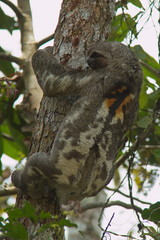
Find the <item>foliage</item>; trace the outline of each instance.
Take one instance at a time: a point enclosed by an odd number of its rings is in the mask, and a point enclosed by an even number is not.
[[[18,28],[18,24],[16,20],[15,19],[15,18],[9,16],[4,13],[1,7],[0,8],[0,29],[3,29],[8,30],[12,35],[13,30],[17,30]]]
[[[153,204],[148,208],[145,208],[142,213],[142,218],[146,220],[147,219],[148,221],[156,223],[159,227],[160,225],[160,202],[157,202]],[[158,239],[157,240],[160,238],[160,232],[159,232],[154,228],[150,226],[151,227],[146,228],[147,231],[146,235],[148,235],[154,239]]]
[[[20,95],[24,93],[23,79],[18,76],[12,80],[1,79],[0,84],[0,156],[5,153],[7,155],[19,161],[27,155],[27,149],[24,142],[29,135],[21,131],[26,122],[22,115],[21,109],[16,108],[14,104]],[[159,65],[156,60],[147,53],[144,50],[139,44],[131,48],[141,61],[144,76],[144,80],[140,98],[140,106],[137,120],[134,127],[127,137],[126,147],[130,147],[147,126],[151,124],[156,106],[156,102],[160,99],[160,92],[159,87],[160,83],[159,72]],[[139,191],[143,191],[145,193],[143,186],[147,181],[151,189],[157,177],[157,171],[152,169],[147,171],[146,165],[155,166],[158,168],[160,165],[160,142],[160,121],[157,116],[151,130],[142,146],[139,147],[135,154],[135,160],[133,165],[132,174]],[[145,13],[145,10],[143,6],[143,1],[137,0],[120,0],[116,2],[116,11],[117,13],[113,20],[111,33],[109,39],[111,41],[127,41],[129,45],[132,45],[133,40],[138,38],[139,34],[142,29],[138,28],[139,21]],[[28,239],[27,233],[24,227],[18,220],[24,217],[28,217],[33,224],[39,220],[53,218],[49,213],[45,213],[41,212],[38,217],[35,210],[29,203],[26,203],[22,209],[14,208],[8,208],[6,211],[8,215],[8,219],[1,218],[0,229],[5,235],[14,239]],[[16,19],[6,15],[0,7],[0,29],[6,29],[11,35],[13,31],[18,30],[18,24]],[[145,208],[142,212],[142,218],[156,223],[160,221],[160,213],[159,211],[160,205],[159,201],[158,203],[151,204],[149,208]],[[7,79],[15,75],[15,69],[11,62],[0,59],[0,71],[7,76]],[[57,225],[60,227],[66,226],[71,227],[76,227],[76,225],[65,219],[59,221],[55,218],[52,222],[43,226],[39,231],[43,231],[47,228],[54,227]],[[129,4],[136,6],[139,10],[137,14],[133,17],[125,10],[129,10]],[[158,234],[151,226],[149,231],[150,235],[154,240],[153,233]],[[3,169],[0,161],[0,172],[3,176]],[[0,47],[0,53],[7,53],[4,49]],[[126,162],[123,167],[128,168],[128,164]],[[121,177],[121,174],[117,172],[117,176]],[[124,152],[119,152],[120,157]]]
[[[20,160],[24,157],[27,152],[26,147],[24,144],[24,140],[25,136],[20,130],[24,124],[24,122],[20,115],[20,111],[16,108],[14,107],[14,103],[17,98],[19,97],[19,93],[16,87],[16,82],[11,82],[7,80],[3,79],[0,83],[0,124],[1,122],[0,129],[0,155],[5,154],[15,159]]]
[[[11,63],[9,62],[7,62],[4,64],[3,60],[0,59],[0,71],[2,71],[5,75],[9,75],[13,73],[14,71],[14,69]],[[5,53],[5,50],[4,49],[0,47],[0,53]]]
[[[160,91],[159,87],[160,83],[159,70],[159,65],[156,60],[147,53],[144,50],[140,45],[135,45],[132,49],[140,60],[142,67],[144,78],[143,84],[140,97],[140,102],[139,111],[136,124],[134,129],[132,129],[131,135],[127,135],[131,146],[139,134],[141,134],[144,129],[153,121],[153,117],[154,111],[156,107],[156,103],[160,97]],[[142,1],[122,0],[124,1],[116,1],[116,10],[119,14],[115,16],[112,25],[112,30],[109,39],[111,41],[128,41],[130,46],[133,40],[137,38],[142,29],[138,30],[139,21],[145,13],[145,9],[143,8]],[[133,174],[136,173],[135,178],[138,188],[140,182],[142,187],[147,178],[151,184],[150,188],[154,182],[153,180],[155,177],[156,173],[153,174],[153,171],[149,172],[146,171],[146,163],[155,166],[160,166],[160,150],[156,146],[158,147],[160,143],[160,121],[157,116],[152,131],[148,134],[148,138],[143,142],[143,146],[147,145],[148,148],[140,148],[137,152],[138,153],[136,156],[138,162],[138,166],[135,162]],[[129,3],[134,5],[139,8],[138,14],[132,17],[124,11],[129,8]],[[150,148],[148,146],[155,146],[155,148]],[[141,173],[145,172],[145,174]]]
[[[77,227],[77,225],[73,223],[70,222],[70,220],[64,218],[58,219],[57,216],[53,216],[48,212],[43,212],[43,211],[38,214],[36,211],[35,207],[29,202],[25,202],[24,206],[20,209],[16,207],[10,207],[6,209],[6,214],[7,212],[8,216],[5,220],[3,217],[0,217],[0,229],[4,236],[11,237],[12,239],[19,240],[27,240],[28,238],[28,234],[22,223],[20,223],[20,218],[21,220],[24,218],[28,218],[33,225],[39,222],[46,220],[50,220],[49,222],[45,224],[36,231],[34,231],[34,237],[40,233],[41,233],[47,229],[51,228],[55,229],[55,228],[72,227]]]

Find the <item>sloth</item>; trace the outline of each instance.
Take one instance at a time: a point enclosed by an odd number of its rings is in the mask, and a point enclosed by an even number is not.
[[[114,174],[114,165],[117,153],[122,144],[122,139],[135,121],[138,109],[139,95],[143,78],[141,69],[138,60],[130,49],[122,43],[116,42],[99,42],[89,49],[87,60],[90,69],[80,70],[68,69],[57,61],[53,55],[53,47],[48,47],[42,50],[38,50],[33,56],[32,61],[33,68],[36,76],[45,96],[51,97],[60,96],[68,96],[75,95],[77,100],[73,104],[70,110],[65,117],[60,127],[56,136],[50,153],[38,152],[29,157],[25,166],[20,170],[15,170],[12,175],[12,181],[15,186],[33,198],[42,198],[48,190],[52,192],[53,189],[59,199],[60,203],[66,203],[71,200],[81,200],[86,197],[94,196],[110,182]]]

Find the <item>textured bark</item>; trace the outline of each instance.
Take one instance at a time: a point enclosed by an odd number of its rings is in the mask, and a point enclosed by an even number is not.
[[[100,40],[105,41],[108,37],[111,21],[114,11],[114,1],[108,0],[64,0],[63,3],[57,28],[55,33],[54,50],[54,54],[61,63],[73,68],[84,68],[86,65],[86,51],[92,44]],[[64,117],[67,113],[72,105],[74,100],[73,98],[63,97],[58,96],[53,98],[43,97],[32,139],[30,150],[30,155],[37,151],[49,152],[52,146],[54,139],[59,127],[62,122]],[[36,206],[37,210],[50,211],[52,215],[56,214],[61,215],[61,213],[57,201],[56,196],[53,196],[49,199],[42,199],[38,201],[29,200]],[[57,230],[49,229],[39,236],[31,239],[54,239],[58,240],[63,238],[62,233],[55,231]],[[22,222],[27,229],[30,237],[35,229],[47,222],[43,221],[33,228],[32,224],[25,219]],[[19,194],[17,201],[17,205],[21,207],[26,196]]]
[[[55,53],[61,62],[73,68],[84,68],[86,63],[86,52],[89,47],[98,41],[103,41],[107,40],[109,34],[111,21],[114,13],[114,1],[112,0],[68,0],[64,0],[62,4],[62,8],[60,14],[59,20],[55,35],[55,39],[54,43],[55,49]]]

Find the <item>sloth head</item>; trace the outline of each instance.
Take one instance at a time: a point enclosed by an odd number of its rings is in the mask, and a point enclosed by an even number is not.
[[[122,61],[128,63],[128,59],[132,59],[133,61],[133,57],[135,60],[135,57],[128,47],[123,44],[119,42],[99,42],[91,47],[88,52],[88,55],[87,62],[90,68],[93,69],[104,68],[111,64],[112,64],[113,61]]]

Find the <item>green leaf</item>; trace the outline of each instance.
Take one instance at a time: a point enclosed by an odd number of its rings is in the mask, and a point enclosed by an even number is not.
[[[71,222],[69,221],[71,220],[66,219],[62,219],[59,221],[53,221],[49,223],[45,224],[41,227],[38,229],[38,233],[40,233],[47,229],[52,228],[54,229],[56,227],[57,230],[57,226],[59,228],[62,228],[66,226],[67,227],[73,227],[77,228],[77,224],[75,224]]]
[[[0,132],[0,159],[3,153],[3,139],[1,131]]]
[[[38,219],[38,218],[35,207],[29,202],[25,202],[25,204],[22,210],[25,217],[29,218],[32,222],[36,223]]]
[[[2,163],[0,158],[0,177],[2,174]]]
[[[148,107],[153,109],[155,107],[155,103],[156,103],[159,98],[160,100],[160,89],[158,90],[153,92],[149,94],[148,95]]]
[[[69,227],[73,227],[77,228],[77,224],[73,223],[68,219],[61,219],[60,221],[56,223],[59,227],[64,227],[65,226]]]
[[[158,149],[157,149],[153,151],[153,154],[160,165],[160,150]]]
[[[159,236],[160,236],[160,234],[158,234],[158,233],[154,227],[150,226],[147,227],[151,233],[156,235]],[[156,237],[156,239],[157,239],[157,238]]]
[[[137,55],[140,59],[144,61],[149,65],[150,65],[154,68],[158,70],[159,70],[159,65],[158,63],[154,58],[144,51],[144,49],[139,45],[137,45],[133,47],[134,50]]]
[[[149,115],[148,115],[144,117],[138,121],[137,120],[137,125],[142,128],[146,128],[151,122],[152,121],[152,117]]]
[[[11,207],[6,209],[6,211],[8,214],[8,219],[10,222],[14,222],[19,219],[25,217],[25,218],[29,218],[32,222],[36,223],[38,219],[38,217],[36,213],[36,211],[32,204],[31,203],[26,201],[23,207],[23,208],[20,209],[16,207]]]
[[[156,222],[160,221],[160,202],[155,202],[157,203],[153,204],[148,208],[145,208],[142,213],[143,220],[144,219],[148,219],[150,221]]]
[[[42,211],[41,213],[40,211],[39,218],[40,219],[51,219],[52,217],[51,213]]]
[[[147,84],[145,80],[143,82],[141,91],[139,101],[139,105],[140,109],[143,109],[147,106],[148,102],[148,96],[146,92],[147,92]]]
[[[157,84],[160,85],[160,78],[158,73],[160,68],[159,64],[158,63],[154,58],[144,51],[142,47],[139,45],[137,45],[132,48],[137,56],[142,62],[143,72],[145,77],[147,77],[147,76],[152,78],[156,80]]]
[[[130,0],[128,1],[134,5],[139,8],[143,8],[144,10],[143,6],[139,0]]]
[[[2,8],[0,8],[0,29],[4,29],[8,30],[11,34],[13,32],[11,31],[18,29],[18,25],[16,21],[15,22],[14,18],[7,15],[3,12]]]
[[[130,31],[136,36],[137,34],[136,26],[136,22],[134,18],[130,18],[132,17],[128,14],[120,14],[114,18],[112,25],[111,33],[109,37],[109,41],[123,41],[127,36]]]
[[[15,73],[15,70],[11,63],[9,61],[5,61],[0,59],[0,71],[1,71],[6,75],[8,76],[9,75],[13,73],[14,71]],[[5,53],[5,50],[4,52],[3,48],[0,47],[0,52]]]
[[[11,222],[9,223],[8,223],[1,228],[1,231],[8,237],[14,240],[28,240],[28,235],[27,231],[24,226],[20,223],[17,223],[15,224]]]
[[[16,123],[14,119],[16,113],[15,110],[12,114],[10,113],[9,112],[11,120],[6,119],[0,127],[0,131],[2,135],[3,153],[4,153],[10,157],[15,159],[20,160],[25,157],[27,153],[27,149],[25,145],[24,144],[24,136],[21,132],[20,129],[20,125],[18,125],[18,121],[16,125]]]

